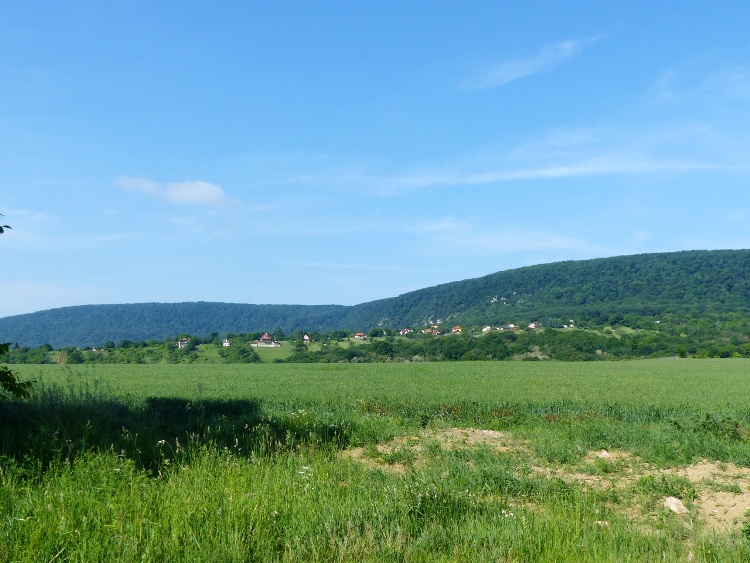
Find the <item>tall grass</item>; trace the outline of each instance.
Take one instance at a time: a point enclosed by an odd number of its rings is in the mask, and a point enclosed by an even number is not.
[[[728,362],[611,364],[624,370],[592,371],[588,365],[547,364],[547,371],[537,371],[537,363],[509,372],[488,370],[483,365],[386,366],[382,372],[366,366],[243,366],[156,366],[97,366],[96,370],[26,372],[37,379],[30,401],[0,404],[0,561],[336,561],[499,561],[539,561],[750,560],[750,544],[740,535],[716,536],[702,529],[700,520],[672,518],[655,508],[648,530],[631,523],[622,507],[624,493],[597,491],[531,471],[531,464],[574,465],[591,449],[626,449],[661,467],[680,464],[702,457],[750,466],[747,362]],[[344,448],[382,443],[395,437],[448,426],[471,426],[506,431],[529,447],[525,454],[504,453],[481,447],[456,450],[434,443],[420,453],[385,459],[385,466],[369,467],[339,453]],[[638,481],[634,493],[648,498],[685,489],[685,482],[666,479]],[[406,472],[387,471],[388,464],[404,463]],[[686,366],[683,374],[671,366]]]

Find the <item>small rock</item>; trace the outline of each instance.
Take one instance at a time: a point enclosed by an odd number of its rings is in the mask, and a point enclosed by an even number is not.
[[[600,459],[612,459],[612,457],[607,450],[603,450],[597,454],[597,457]]]
[[[664,502],[664,506],[671,510],[673,512],[677,514],[687,514],[689,511],[684,505],[681,500],[675,497],[667,497]]]

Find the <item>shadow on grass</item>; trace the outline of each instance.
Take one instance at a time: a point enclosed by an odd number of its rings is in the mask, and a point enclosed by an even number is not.
[[[158,474],[167,465],[189,461],[200,450],[208,448],[230,451],[235,455],[251,457],[269,455],[305,444],[338,448],[348,445],[351,427],[346,423],[325,420],[303,410],[280,415],[264,413],[261,402],[255,399],[194,399],[155,397],[133,403],[115,398],[108,392],[82,379],[63,385],[37,385],[30,400],[0,402],[0,463],[3,459],[30,470],[44,470],[53,462],[72,463],[78,455],[88,452],[109,452],[134,461],[141,468]]]

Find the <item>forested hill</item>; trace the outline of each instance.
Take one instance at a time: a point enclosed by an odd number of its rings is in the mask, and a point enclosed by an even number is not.
[[[182,303],[153,303],[75,306],[48,310],[29,314],[0,318],[0,340],[32,347],[47,343],[54,347],[100,345],[108,341],[118,342],[124,339],[136,341],[158,340],[184,333],[196,335],[243,333],[261,330],[270,332],[278,328],[301,327],[311,330],[334,325],[339,321],[347,307],[335,305],[312,306],[292,305],[259,305],[203,302]]]
[[[599,324],[617,322],[627,315],[652,317],[669,313],[683,315],[699,315],[706,313],[750,312],[750,250],[718,250],[646,254],[539,265],[504,271],[478,278],[444,284],[416,291],[394,298],[362,304],[348,313],[352,321],[363,323],[381,317],[385,325],[416,324],[432,319],[453,320],[475,324],[507,322],[511,319],[541,321],[547,325],[567,322],[569,318]]]
[[[626,324],[630,320],[670,314],[692,316],[750,313],[750,250],[720,250],[646,254],[540,265],[499,272],[479,278],[444,284],[389,298],[353,306],[256,305],[200,302],[169,304],[159,303],[75,306],[0,319],[0,341],[32,346],[48,343],[56,347],[71,345],[98,345],[107,341],[161,339],[183,333],[200,335],[282,330],[287,333],[299,328],[307,331],[366,330],[379,326],[394,328],[438,323],[475,324],[497,324],[536,321],[548,326],[556,326],[574,318],[579,325]]]

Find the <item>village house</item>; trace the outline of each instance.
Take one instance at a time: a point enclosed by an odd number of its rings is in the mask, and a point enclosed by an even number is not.
[[[252,347],[279,347],[280,343],[274,340],[268,333],[264,333],[259,340],[252,343],[251,344]]]
[[[451,334],[461,334],[462,332],[462,327],[457,325],[457,326],[452,327],[451,332]]]
[[[399,333],[401,336],[405,336],[407,334],[412,332],[412,330],[408,328],[404,328],[400,330]]]
[[[356,339],[363,340],[367,338],[367,337],[364,333],[360,332],[358,332],[354,334],[354,338]]]
[[[225,347],[230,347],[230,343],[229,339],[224,338],[222,345]]]
[[[182,338],[176,342],[179,349],[181,349],[185,348],[190,340],[190,338]]]
[[[304,334],[303,337],[303,344],[307,345],[308,344],[310,343],[310,337],[306,334]]]

